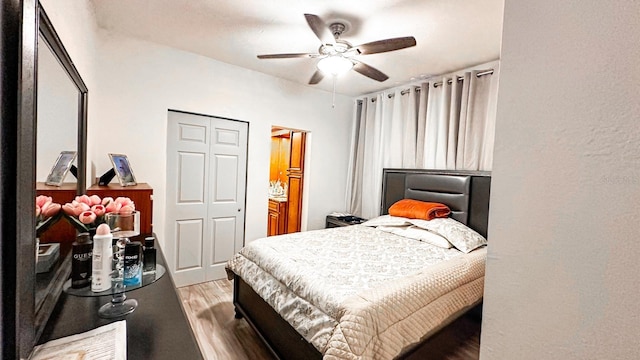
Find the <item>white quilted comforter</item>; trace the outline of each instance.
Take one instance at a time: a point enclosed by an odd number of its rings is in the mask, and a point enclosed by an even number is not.
[[[364,226],[350,226],[270,237],[256,240],[242,250],[228,263],[227,268],[241,277],[308,341],[324,355],[324,359],[392,359],[434,330],[451,317],[482,299],[486,248],[480,248],[466,255],[455,249],[445,249]]]

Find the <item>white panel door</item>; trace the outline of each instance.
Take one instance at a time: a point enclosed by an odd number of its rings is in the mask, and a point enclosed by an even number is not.
[[[204,251],[207,258],[207,280],[220,279],[226,276],[224,268],[226,261],[242,248],[244,241],[244,232],[247,148],[248,123],[217,118],[211,118],[211,151],[209,171],[209,205],[208,210],[210,224],[209,229],[209,240],[204,247]]]
[[[246,159],[248,123],[197,115],[169,111],[168,120],[167,164],[167,223],[165,256],[177,287],[225,277],[224,264],[237,251],[243,246],[244,236],[244,213],[246,178]]]

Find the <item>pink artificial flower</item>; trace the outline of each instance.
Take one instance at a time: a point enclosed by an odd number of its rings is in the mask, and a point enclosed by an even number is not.
[[[47,208],[52,204],[53,204],[52,201],[48,201],[46,202],[42,205],[40,206],[41,210],[41,213],[44,213]]]
[[[79,207],[83,209],[83,211],[89,211],[91,207],[91,206],[85,203],[81,203],[80,202]]]
[[[120,204],[121,206],[125,206],[133,204],[133,202],[127,197],[119,197],[115,199],[115,202]]]
[[[81,223],[85,224],[89,224],[93,223],[96,219],[97,217],[95,213],[91,211],[84,211],[79,215],[79,219]]]
[[[82,211],[86,211],[90,209],[91,209],[91,205],[87,204],[87,203],[82,201],[78,201],[79,196],[77,196],[75,201],[74,199],[71,203],[73,206],[74,207],[78,207],[82,209],[84,210]]]
[[[36,197],[36,205],[40,207],[41,207],[47,202],[52,202],[52,197],[47,196],[43,195],[40,195]]]
[[[85,203],[78,203],[75,208],[74,213],[74,214],[77,218],[82,212],[90,211],[90,206]]]
[[[94,205],[91,207],[91,211],[95,213],[97,217],[103,216],[106,212],[106,210],[105,206],[98,204],[96,205]]]
[[[114,202],[114,199],[111,197],[106,197],[102,199],[102,205],[106,206],[109,205],[109,204]]]
[[[48,218],[55,216],[60,211],[61,207],[61,205],[57,203],[50,203],[47,207],[43,207],[41,211],[42,214],[45,219]]]
[[[66,203],[62,208],[65,213],[69,215],[78,217],[82,212],[91,210],[88,204],[78,202],[74,200],[72,203]]]
[[[67,203],[62,206],[62,210],[68,215],[73,216],[75,216],[75,206],[71,203]]]
[[[122,206],[121,204],[115,202],[111,202],[105,208],[107,213],[115,213],[119,212],[119,211]]]
[[[135,211],[133,204],[129,204],[131,205],[122,206],[119,211],[120,214],[130,214]]]
[[[86,195],[79,195],[81,196],[76,196],[75,201],[80,202],[78,203],[83,203],[90,206],[92,205],[91,199]]]
[[[41,210],[40,206],[36,205],[35,209],[36,215],[36,217],[40,216]]]
[[[89,197],[91,204],[89,205],[96,205],[101,204],[102,201],[98,195],[92,195]]]

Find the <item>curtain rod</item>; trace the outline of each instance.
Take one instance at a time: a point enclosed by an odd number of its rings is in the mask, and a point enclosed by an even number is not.
[[[494,70],[492,69],[488,69],[490,70],[483,71],[476,74],[476,77],[480,77],[485,75],[489,75],[493,74]],[[443,85],[443,82],[436,82],[438,83],[434,83],[434,87],[437,87]],[[457,77],[457,81],[463,81],[464,78],[462,77]],[[448,84],[450,84],[452,83],[452,79],[448,79]]]
[[[490,75],[494,73],[494,69],[489,69],[487,70],[481,71],[476,74],[476,77],[482,77],[480,76]],[[402,95],[405,95],[409,93],[411,89],[405,89],[407,90],[403,90],[399,93]],[[436,87],[443,85],[443,82],[437,82],[432,85]],[[392,98],[394,97],[394,93],[389,93],[391,94],[387,94],[388,98]],[[457,81],[463,81],[464,77],[457,77]],[[420,87],[416,87],[415,89],[418,93],[420,91]],[[452,79],[448,79],[448,84],[452,84]],[[372,98],[371,101],[375,103],[375,98]]]

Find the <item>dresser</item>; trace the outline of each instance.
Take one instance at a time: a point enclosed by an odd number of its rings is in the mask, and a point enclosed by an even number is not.
[[[86,297],[72,296],[63,291],[50,317],[38,342],[40,344],[54,339],[88,331],[103,325],[120,320],[126,320],[127,344],[127,359],[136,359],[171,360],[175,359],[196,360],[203,358],[180,300],[170,273],[166,272],[160,279],[153,283],[126,293],[127,297],[138,300],[138,306],[134,312],[121,318],[111,319],[103,319],[98,316],[98,308],[111,300],[111,296]],[[156,257],[157,263],[167,267],[165,260],[160,247],[156,246],[157,252]],[[135,241],[143,240],[149,234],[131,238]]]

